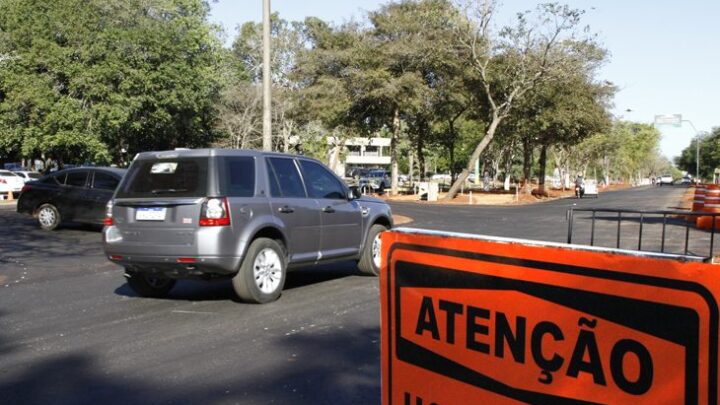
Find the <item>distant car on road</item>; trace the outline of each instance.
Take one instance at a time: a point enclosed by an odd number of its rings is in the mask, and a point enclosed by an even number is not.
[[[87,168],[66,169],[52,173],[38,180],[29,182],[24,185],[17,204],[17,212],[30,214],[37,218],[40,227],[45,230],[55,230],[62,222],[69,221],[94,224],[103,224],[107,204],[127,169],[93,167]]]
[[[663,174],[665,175],[660,176],[658,181],[660,185],[666,184],[667,185],[672,185],[673,183],[673,178],[672,176],[668,174]]]
[[[21,170],[23,171],[12,171],[19,176],[23,179],[24,183],[42,178],[42,174],[37,172],[31,171],[27,171]]]
[[[23,186],[24,182],[22,178],[13,172],[8,170],[0,170],[0,195],[7,196],[11,193],[16,194],[20,192]]]

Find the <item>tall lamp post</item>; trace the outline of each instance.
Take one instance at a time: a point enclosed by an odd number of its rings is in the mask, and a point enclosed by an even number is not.
[[[271,92],[270,53],[270,0],[263,0],[263,89],[263,151],[272,151],[271,124]]]
[[[696,167],[695,178],[697,183],[699,176],[699,151],[700,135],[699,133],[691,121],[682,119],[682,114],[672,114],[670,115],[656,115],[654,121],[654,125],[670,125],[678,127],[682,126],[682,123],[688,123],[692,128],[695,134],[696,148]]]
[[[696,164],[695,181],[697,182],[699,178],[699,151],[700,135],[699,133],[690,120],[681,120],[682,123],[687,122],[692,128],[695,134],[696,150]]]

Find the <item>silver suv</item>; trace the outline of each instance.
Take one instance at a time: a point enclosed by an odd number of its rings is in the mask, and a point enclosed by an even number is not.
[[[167,295],[179,278],[231,278],[237,295],[245,302],[265,303],[277,299],[280,295],[289,269],[328,261],[354,259],[363,273],[377,275],[380,267],[380,233],[392,227],[391,208],[381,200],[361,195],[356,189],[347,187],[340,178],[318,161],[306,157],[246,150],[201,149],[141,153],[136,157],[108,205],[103,234],[104,251],[110,260],[125,267],[125,275],[131,288],[141,296],[160,297]]]

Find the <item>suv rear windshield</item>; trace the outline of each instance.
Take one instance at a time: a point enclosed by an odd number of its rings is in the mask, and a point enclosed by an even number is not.
[[[155,160],[140,160],[133,164],[117,192],[117,198],[181,197],[205,197],[208,191],[207,178],[209,159],[205,157],[194,157],[192,158],[182,158]]]

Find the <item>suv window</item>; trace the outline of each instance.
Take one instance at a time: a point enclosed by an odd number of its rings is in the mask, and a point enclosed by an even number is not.
[[[268,172],[271,189],[271,196],[276,197],[307,197],[303,186],[302,179],[293,158],[268,158]]]
[[[202,197],[207,195],[207,177],[209,159],[205,157],[193,157],[189,158],[183,158],[156,160],[139,160],[132,164],[117,192],[117,198],[135,198],[165,196],[182,197]]]
[[[119,182],[119,180],[113,176],[102,172],[95,172],[94,177],[94,183],[93,188],[97,189],[108,190],[115,190]]]
[[[250,157],[218,157],[220,177],[220,191],[221,195],[236,197],[250,197],[254,196],[255,182],[255,163],[254,158]]]
[[[86,183],[88,172],[86,171],[81,171],[77,172],[72,172],[67,174],[67,178],[65,182],[66,186],[84,187]]]
[[[331,172],[316,162],[301,160],[300,164],[303,170],[305,180],[309,195],[313,198],[342,199],[346,198],[344,187]]]

